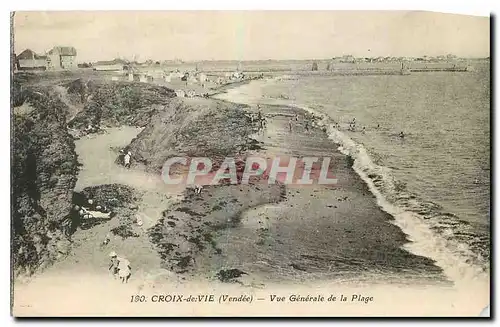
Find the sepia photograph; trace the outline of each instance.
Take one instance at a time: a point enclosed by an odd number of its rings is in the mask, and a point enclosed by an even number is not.
[[[159,11],[14,11],[10,13],[11,239],[11,316],[18,317],[434,317],[489,317],[491,248],[491,84],[490,39],[491,17],[424,11],[337,11],[331,10]]]

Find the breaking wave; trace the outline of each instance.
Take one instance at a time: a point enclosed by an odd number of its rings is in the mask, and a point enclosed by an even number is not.
[[[330,117],[311,108],[293,104],[289,105],[306,111],[320,119],[318,125],[324,128],[331,140],[339,146],[339,151],[353,159],[353,169],[365,182],[376,197],[378,205],[386,212],[393,216],[395,220],[391,222],[402,229],[407,234],[410,241],[403,247],[412,253],[428,257],[436,261],[450,280],[456,283],[465,282],[473,280],[483,280],[489,278],[489,238],[487,233],[479,234],[471,224],[450,213],[443,212],[440,206],[434,203],[420,200],[418,196],[407,191],[404,185],[400,183],[393,177],[389,168],[375,164],[370,155],[363,145],[356,142],[344,133],[334,128],[334,123]]]
[[[376,164],[364,146],[356,142],[347,135],[335,128],[334,122],[328,115],[309,107],[296,104],[293,100],[265,98],[261,90],[262,84],[275,83],[290,78],[281,76],[253,82],[229,91],[223,99],[249,104],[262,103],[285,105],[303,110],[319,118],[318,125],[325,129],[330,139],[339,146],[339,151],[353,159],[353,169],[362,178],[376,198],[380,208],[392,216],[394,220],[390,222],[402,229],[410,242],[403,247],[414,254],[424,256],[435,260],[436,264],[442,268],[445,275],[456,284],[461,284],[465,285],[471,282],[482,282],[489,281],[490,240],[488,231],[478,232],[476,227],[451,213],[444,212],[440,206],[434,203],[422,200],[417,195],[407,191],[405,185],[394,178],[390,168]]]

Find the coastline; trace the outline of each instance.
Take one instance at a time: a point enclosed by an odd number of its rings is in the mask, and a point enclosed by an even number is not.
[[[489,283],[489,267],[481,267],[482,262],[472,264],[469,259],[475,255],[454,242],[444,244],[441,236],[436,234],[424,219],[413,212],[409,212],[388,201],[379,189],[381,187],[386,187],[384,183],[389,183],[384,178],[383,168],[373,163],[365,148],[351,139],[348,135],[335,128],[335,121],[327,114],[303,105],[280,99],[273,99],[264,97],[261,91],[254,90],[248,85],[241,93],[237,88],[217,98],[238,103],[243,103],[249,105],[262,104],[277,105],[308,113],[318,121],[318,125],[327,135],[331,143],[338,146],[337,150],[347,157],[351,158],[353,169],[376,199],[379,208],[394,218],[391,223],[399,227],[403,232],[407,234],[411,242],[407,243],[403,247],[412,253],[433,259],[443,270],[448,279],[457,284],[466,284],[472,282]],[[458,256],[449,247],[460,248],[463,252]],[[272,81],[281,80],[280,75],[268,80]],[[261,85],[255,85],[258,90]]]
[[[391,223],[392,217],[381,210],[366,184],[351,167],[352,162],[335,147],[321,125],[314,127],[309,135],[304,132],[302,125],[298,124],[295,134],[286,133],[287,114],[291,111],[300,115],[300,119],[310,119],[303,109],[286,106],[265,106],[264,111],[271,114],[267,130],[255,137],[264,144],[264,149],[256,152],[267,156],[279,155],[280,151],[295,155],[326,155],[334,158],[340,185],[333,189],[287,189],[286,198],[279,201],[263,201],[250,197],[262,191],[250,188],[243,190],[237,186],[214,197],[215,192],[208,189],[200,199],[185,193],[178,199],[166,199],[161,210],[172,208],[183,199],[196,209],[197,214],[209,213],[220,200],[236,193],[231,203],[242,208],[223,211],[212,217],[223,220],[236,213],[240,220],[237,228],[227,227],[215,233],[214,240],[223,254],[212,253],[213,258],[203,257],[204,251],[198,254],[194,275],[177,274],[164,269],[159,256],[150,245],[145,232],[137,239],[123,241],[121,246],[138,249],[133,258],[143,258],[129,285],[120,285],[105,273],[106,254],[92,257],[92,269],[85,271],[79,270],[86,262],[77,257],[65,262],[67,269],[37,276],[33,284],[15,297],[24,298],[29,296],[33,304],[57,280],[61,281],[60,288],[50,290],[55,297],[61,297],[38,306],[39,313],[70,310],[60,302],[63,295],[78,294],[79,285],[72,285],[69,276],[79,275],[86,280],[81,287],[105,289],[111,294],[98,301],[85,295],[85,305],[79,309],[85,314],[100,312],[96,306],[101,301],[126,301],[132,292],[147,294],[161,290],[187,290],[198,281],[200,289],[227,288],[232,292],[240,292],[242,287],[219,282],[214,276],[219,269],[238,267],[250,274],[240,279],[244,288],[274,290],[301,284],[301,292],[306,292],[308,288],[342,286],[345,291],[360,287],[366,292],[381,287],[398,289],[398,284],[413,289],[432,284],[447,294],[454,294],[443,279],[442,272],[430,259],[412,254],[401,248],[408,243],[407,235]],[[104,235],[107,226],[102,225],[81,234],[86,235],[81,242],[99,242],[100,234]],[[106,310],[114,314],[132,315],[136,310],[127,305]],[[312,310],[310,314],[332,315],[325,308]],[[161,311],[160,305],[150,308],[152,316]],[[231,85],[218,94],[225,93],[242,85]],[[260,313],[277,314],[266,309],[261,307]],[[153,219],[161,217],[160,211],[154,210]],[[17,306],[17,312],[34,312]],[[255,307],[247,313],[258,315]],[[262,214],[267,218],[262,227]],[[375,275],[362,273],[376,271]],[[317,208],[311,216],[311,208]],[[483,292],[476,295],[482,299]],[[310,219],[302,219],[309,214]]]

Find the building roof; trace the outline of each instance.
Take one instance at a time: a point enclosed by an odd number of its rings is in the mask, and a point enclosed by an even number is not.
[[[22,59],[20,60],[27,59],[32,59],[30,60],[37,59],[44,59],[47,57],[45,56],[40,56],[30,49],[26,49],[17,56],[17,59]]]
[[[93,64],[95,66],[115,65],[124,65],[128,63],[125,60],[119,59],[118,58],[110,61],[98,61]]]
[[[59,54],[57,55],[68,56],[76,56],[77,54],[76,50],[74,47],[64,46],[55,46],[55,47],[51,49],[48,53],[50,55]]]

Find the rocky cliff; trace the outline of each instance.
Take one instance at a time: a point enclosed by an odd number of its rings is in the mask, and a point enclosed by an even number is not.
[[[258,130],[257,123],[252,121],[244,109],[244,105],[231,104],[227,102],[201,98],[183,99],[178,98],[174,100],[160,113],[153,118],[151,122],[131,143],[129,147],[132,153],[132,160],[145,164],[151,171],[160,172],[166,158],[182,155],[187,156],[205,156],[211,158],[214,163],[226,156],[237,156],[249,149],[255,149],[259,148],[258,142],[249,137]]]
[[[14,92],[18,97],[13,105],[23,106],[31,109],[16,111],[15,107],[12,122],[11,187],[13,259],[14,269],[30,273],[69,251],[68,236],[71,228],[68,216],[71,209],[72,192],[76,182],[77,169],[77,159],[73,140],[66,130],[66,106],[49,89],[37,88]]]
[[[85,82],[81,80],[77,80],[65,85],[69,96],[77,102],[80,97],[80,101],[85,103],[84,108],[69,122],[68,127],[75,129],[86,129],[90,124],[96,131],[101,127],[111,127],[123,125],[139,126],[142,127],[148,124],[151,118],[169,104],[171,98],[175,97],[175,93],[173,90],[160,86],[149,84],[139,83],[117,82],[110,83],[101,81]]]

